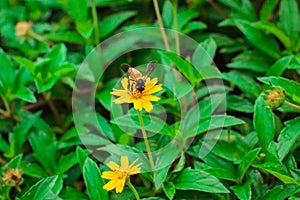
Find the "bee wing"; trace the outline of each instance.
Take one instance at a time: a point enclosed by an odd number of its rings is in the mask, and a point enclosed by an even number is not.
[[[144,74],[144,79],[147,79],[150,74],[154,71],[157,65],[157,62],[158,61],[154,60],[152,61],[147,65],[147,69],[145,75]]]
[[[134,70],[136,70],[129,65],[124,63],[122,65],[121,63],[121,68],[123,71],[127,73],[128,78],[133,79],[131,80],[136,80],[138,77],[135,75]]]
[[[125,72],[127,73],[129,68],[131,68],[131,66],[127,64],[123,63],[122,65],[121,63],[121,69]]]

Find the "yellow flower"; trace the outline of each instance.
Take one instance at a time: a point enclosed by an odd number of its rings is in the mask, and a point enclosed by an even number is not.
[[[121,165],[119,165],[112,161],[111,161],[106,165],[113,171],[103,172],[101,177],[110,180],[108,183],[103,186],[103,190],[104,189],[108,191],[115,189],[117,194],[122,192],[125,185],[127,179],[132,175],[138,174],[141,170],[140,165],[142,165],[142,163],[140,163],[136,165],[135,164],[138,159],[136,159],[130,166],[129,164],[128,157],[126,156],[122,156],[121,159]]]
[[[118,96],[118,98],[112,101],[117,104],[129,103],[133,103],[135,109],[139,111],[140,111],[144,108],[148,113],[153,107],[151,101],[157,101],[161,98],[151,95],[151,94],[155,93],[163,89],[161,84],[156,85],[159,79],[155,78],[154,78],[150,80],[150,78],[147,78],[145,84],[145,88],[143,91],[139,91],[134,88],[133,87],[133,91],[130,91],[130,89],[128,89],[128,84],[132,85],[132,81],[128,82],[128,78],[124,77],[121,82],[123,89],[120,90],[118,89],[113,88],[113,91],[110,93],[113,95]]]

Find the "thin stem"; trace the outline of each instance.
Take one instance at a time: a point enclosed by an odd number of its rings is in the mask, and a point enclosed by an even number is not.
[[[98,26],[98,20],[97,11],[96,9],[95,0],[91,0],[92,12],[93,23],[95,34],[94,33],[95,41],[96,45],[99,45],[100,41],[99,31]]]
[[[178,31],[178,24],[177,13],[177,9],[178,1],[176,0],[174,0],[173,7],[173,13],[174,23],[174,27],[176,31],[175,41],[176,45],[176,51],[177,55],[180,55],[180,43]]]
[[[47,40],[43,37],[40,35],[36,33],[32,30],[29,30],[28,35],[34,38],[39,41],[47,43],[47,44],[52,46],[55,44],[52,42]]]
[[[140,123],[143,136],[145,145],[146,147],[147,152],[149,159],[150,164],[153,171],[155,170],[154,165],[153,157],[152,156],[150,147],[149,143],[145,129],[143,120],[142,116],[141,111],[138,111],[138,115]]]
[[[10,116],[11,116],[11,110],[9,104],[9,103],[5,97],[1,96],[1,98],[4,104],[6,111],[7,115]]]
[[[43,93],[43,95],[47,103],[51,110],[54,115],[54,116],[56,119],[57,123],[61,126],[63,125],[63,122],[61,117],[58,111],[49,94],[50,93],[45,94],[47,93]]]
[[[139,200],[140,200],[139,194],[138,193],[134,186],[131,184],[130,179],[131,178],[128,178],[127,183],[126,183],[132,191],[134,194],[136,199]]]
[[[294,108],[300,110],[300,106],[292,103],[288,101],[285,101],[284,104],[286,105]]]
[[[167,51],[170,51],[170,49],[166,35],[163,24],[159,8],[157,0],[153,0],[154,7],[156,15],[158,21],[162,36],[162,38],[164,42],[165,47]]]

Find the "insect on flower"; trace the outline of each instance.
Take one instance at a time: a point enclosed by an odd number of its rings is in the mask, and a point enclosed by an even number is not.
[[[122,78],[121,82],[123,89],[117,89],[113,88],[111,94],[117,96],[118,98],[112,101],[117,104],[129,103],[133,103],[135,109],[140,111],[144,108],[148,113],[153,107],[151,101],[157,101],[161,98],[151,95],[163,89],[161,84],[157,84],[158,80],[157,78],[150,79],[149,76],[152,73],[156,66],[156,61],[151,61],[147,67],[147,71],[143,77],[141,72],[136,69],[131,67],[128,65],[123,65],[122,68],[127,71],[127,77]]]
[[[145,75],[143,76],[141,72],[127,64],[122,64],[121,69],[126,72],[128,76],[128,91],[129,89],[132,93],[135,85],[135,89],[141,92],[145,90],[145,86],[146,80],[152,72],[153,72],[157,65],[157,61],[152,61],[147,65],[147,69]],[[129,82],[132,81],[131,83]]]

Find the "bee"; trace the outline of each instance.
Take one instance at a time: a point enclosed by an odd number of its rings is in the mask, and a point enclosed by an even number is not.
[[[146,72],[144,76],[143,75],[140,71],[134,68],[127,64],[122,64],[121,66],[122,70],[126,72],[128,77],[128,91],[129,89],[132,93],[134,89],[134,87],[137,91],[141,92],[145,90],[145,84],[146,80],[152,72],[153,72],[157,65],[157,61],[152,61],[147,65],[147,69]],[[132,84],[130,84],[130,81],[132,81]]]

